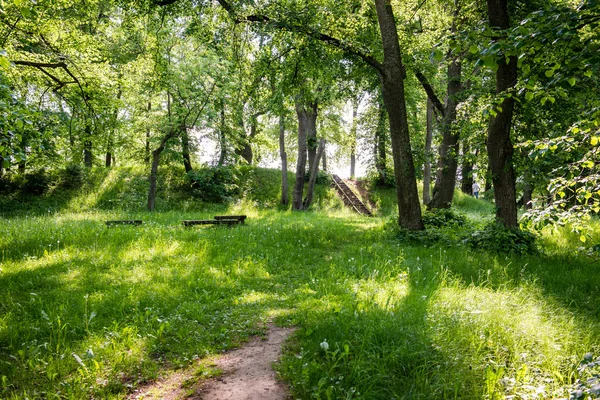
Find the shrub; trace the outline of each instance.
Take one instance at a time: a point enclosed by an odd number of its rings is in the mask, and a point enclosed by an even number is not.
[[[51,178],[44,168],[30,173],[23,175],[24,181],[21,187],[21,193],[25,195],[41,195],[47,192],[52,182]]]
[[[185,176],[193,195],[207,202],[223,203],[228,201],[240,192],[239,181],[234,167],[226,166],[211,167],[205,166],[199,169],[191,171]]]
[[[433,227],[456,226],[463,226],[467,223],[467,219],[465,215],[457,212],[450,208],[446,209],[436,209],[425,211],[423,214],[423,221],[426,227]]]
[[[81,187],[83,185],[85,178],[85,174],[84,170],[80,165],[76,164],[68,164],[64,169],[59,172],[59,183],[60,187],[67,189],[73,189]]]
[[[483,230],[473,232],[473,233],[463,241],[473,248],[486,250],[491,252],[504,253],[511,253],[519,255],[530,254],[534,254],[538,253],[538,249],[536,245],[536,236],[531,232],[515,228],[508,228],[498,222],[489,223]]]
[[[392,188],[396,187],[395,180],[394,172],[392,168],[386,167],[382,177],[376,170],[370,170],[367,174],[367,180],[369,188]]]
[[[317,177],[315,183],[318,185],[329,185],[332,183],[332,179],[329,173],[326,172],[322,170],[318,170]],[[310,172],[306,172],[305,177],[305,182],[309,182],[310,178]]]

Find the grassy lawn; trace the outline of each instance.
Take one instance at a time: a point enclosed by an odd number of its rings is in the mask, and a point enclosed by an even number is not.
[[[181,219],[213,217],[215,211],[154,213],[107,211],[63,212],[58,214],[0,219],[0,398],[124,398],[132,388],[157,378],[162,372],[197,364],[204,357],[241,345],[249,336],[261,333],[267,320],[299,327],[278,370],[297,398],[432,399],[566,398],[575,380],[587,376],[577,369],[587,353],[600,356],[600,280],[597,260],[575,253],[577,236],[558,232],[545,234],[542,255],[520,257],[492,254],[462,246],[424,247],[403,244],[385,229],[386,218],[359,217],[342,210],[301,213],[257,209],[246,204],[216,210],[249,215],[246,226],[182,228]],[[459,205],[473,224],[481,224],[482,215],[489,216],[489,204],[459,198]],[[142,227],[105,227],[103,221],[116,218],[144,219]]]

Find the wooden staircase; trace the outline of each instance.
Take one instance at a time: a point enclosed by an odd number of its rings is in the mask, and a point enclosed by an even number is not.
[[[345,205],[349,207],[359,214],[373,217],[372,213],[365,205],[345,182],[338,176],[332,173],[333,185],[337,190],[339,195],[342,199]]]

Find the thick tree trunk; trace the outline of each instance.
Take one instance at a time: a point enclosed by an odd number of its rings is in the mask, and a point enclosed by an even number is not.
[[[513,165],[513,154],[514,150],[510,136],[514,106],[514,97],[505,96],[516,85],[518,69],[517,64],[517,58],[513,56],[509,57],[507,64],[503,55],[498,60],[498,68],[496,72],[496,94],[504,96],[504,101],[494,110],[496,115],[491,117],[488,128],[487,147],[489,163],[492,175],[496,208],[496,218],[507,227],[518,227],[517,214],[515,176]],[[507,0],[487,0],[488,11],[490,26],[494,29],[506,30],[510,28],[507,4]],[[497,36],[496,41],[502,38]]]
[[[350,135],[351,144],[350,153],[350,177],[353,178],[355,177],[356,165],[356,156],[357,134],[357,119],[359,102],[356,100],[354,100],[352,106],[352,123]]]
[[[473,186],[473,165],[471,160],[469,156],[469,147],[465,142],[463,145],[463,153],[462,174],[461,191],[466,194],[473,195],[472,184]]]
[[[322,168],[324,172],[326,172],[328,171],[327,162],[327,157],[326,144],[325,142],[325,146],[322,157]]]
[[[112,153],[110,150],[106,152],[105,159],[105,167],[109,168],[110,167],[112,166],[113,160]]]
[[[190,151],[190,147],[188,131],[186,126],[181,126],[180,128],[182,148],[182,155],[184,167],[186,173],[190,172],[193,169],[191,160]]]
[[[314,194],[314,190],[318,173],[319,166],[320,160],[324,151],[325,145],[324,139],[321,139],[318,148],[317,152],[310,169],[310,176],[309,183],[307,189],[307,195],[303,203],[303,209],[308,209],[311,205],[313,200]]]
[[[282,186],[281,205],[288,205],[289,202],[288,193],[287,154],[285,148],[285,119],[282,113],[279,117],[279,147],[280,155],[282,166],[281,170],[282,172]]]
[[[306,133],[308,160],[308,166],[309,171],[315,159],[318,145],[317,137],[317,133],[316,122],[318,106],[316,103],[306,105],[312,110],[314,110],[314,112],[310,114],[310,118],[306,121],[308,122]]]
[[[458,146],[459,134],[453,127],[456,119],[458,100],[458,96],[462,89],[461,79],[462,71],[462,64],[459,56],[453,54],[451,49],[447,57],[450,61],[447,72],[447,95],[442,126],[442,143],[440,147],[440,168],[437,173],[431,201],[428,205],[428,209],[451,208],[456,183],[456,177],[458,164],[459,144]],[[452,31],[456,32],[456,20],[459,11],[458,6],[455,10]]]
[[[522,203],[525,210],[530,210],[533,208],[532,201],[532,197],[534,188],[531,184],[529,179],[525,178],[525,182],[524,189],[522,197]]]
[[[157,186],[158,169],[161,155],[168,141],[173,137],[175,133],[174,131],[170,131],[161,141],[157,149],[152,152],[152,159],[151,170],[149,178],[149,188],[148,201],[147,205],[149,211],[154,211],[155,207]]]
[[[316,131],[317,104],[305,104],[298,100],[296,101],[296,109],[298,120],[298,155],[296,173],[296,178],[293,193],[292,206],[293,210],[301,210],[302,208],[304,181],[306,172],[307,150],[307,139],[309,130]]]
[[[431,151],[433,132],[433,104],[430,98],[427,99],[426,124],[426,139],[424,153],[425,151],[425,159],[423,173],[423,204],[428,205],[431,200],[430,194],[431,188]]]
[[[380,72],[383,96],[390,123],[390,128],[399,213],[399,225],[403,228],[411,230],[424,230],[422,219],[409,133],[405,100],[404,87],[405,74],[392,7],[389,0],[375,0],[384,53],[384,61],[383,68]]]

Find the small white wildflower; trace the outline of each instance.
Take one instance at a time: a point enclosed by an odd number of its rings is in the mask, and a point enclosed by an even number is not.
[[[320,343],[320,347],[324,350],[327,351],[329,349],[329,345],[327,341],[326,340],[325,338],[324,341]]]

